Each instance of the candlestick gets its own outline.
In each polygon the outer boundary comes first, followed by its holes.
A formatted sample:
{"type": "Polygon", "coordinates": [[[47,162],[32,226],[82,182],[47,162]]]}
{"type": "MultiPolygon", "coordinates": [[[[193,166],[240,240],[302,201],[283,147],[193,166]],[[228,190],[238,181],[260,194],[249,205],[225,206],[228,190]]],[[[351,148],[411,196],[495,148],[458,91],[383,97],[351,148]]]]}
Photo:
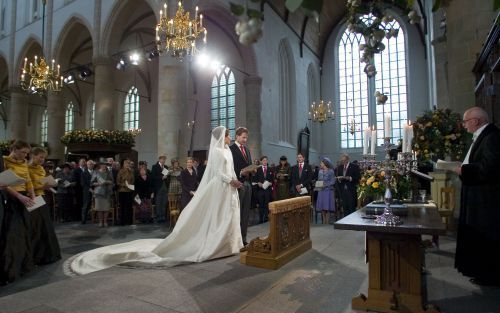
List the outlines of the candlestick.
{"type": "Polygon", "coordinates": [[[374,156],[375,154],[375,150],[377,143],[377,130],[372,125],[371,140],[371,152],[370,154],[374,156]]]}
{"type": "Polygon", "coordinates": [[[391,134],[392,133],[391,128],[391,118],[389,114],[386,114],[384,120],[384,137],[386,138],[390,138],[392,137],[391,134]]]}
{"type": "Polygon", "coordinates": [[[414,136],[413,129],[413,124],[412,126],[411,121],[409,121],[409,123],[407,133],[407,146],[406,150],[407,152],[411,152],[412,150],[412,141],[414,136]]]}
{"type": "Polygon", "coordinates": [[[404,125],[403,127],[402,138],[402,153],[406,153],[407,152],[407,148],[408,132],[408,125],[404,125]]]}

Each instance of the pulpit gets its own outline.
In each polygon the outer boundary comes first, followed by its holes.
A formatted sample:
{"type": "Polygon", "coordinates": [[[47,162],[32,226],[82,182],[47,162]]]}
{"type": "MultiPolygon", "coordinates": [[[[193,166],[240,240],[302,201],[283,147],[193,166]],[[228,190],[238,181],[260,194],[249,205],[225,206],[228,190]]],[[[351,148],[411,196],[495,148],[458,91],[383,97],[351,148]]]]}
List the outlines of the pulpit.
{"type": "Polygon", "coordinates": [[[420,313],[427,312],[438,313],[439,309],[426,305],[427,294],[425,280],[422,270],[424,263],[424,252],[421,238],[422,234],[433,235],[444,235],[446,231],[435,205],[431,206],[408,205],[408,214],[402,218],[403,224],[396,226],[387,226],[375,223],[375,221],[365,214],[364,208],[357,211],[338,221],[334,225],[335,229],[366,231],[366,249],[369,279],[368,292],[366,296],[362,294],[352,299],[352,310],[367,310],[381,312],[416,312],[420,313]]]}
{"type": "Polygon", "coordinates": [[[277,201],[269,203],[269,235],[266,237],[261,237],[251,240],[246,251],[240,254],[240,262],[252,266],[269,269],[277,269],[312,247],[312,243],[310,239],[310,226],[311,196],[300,197],[277,201]]]}

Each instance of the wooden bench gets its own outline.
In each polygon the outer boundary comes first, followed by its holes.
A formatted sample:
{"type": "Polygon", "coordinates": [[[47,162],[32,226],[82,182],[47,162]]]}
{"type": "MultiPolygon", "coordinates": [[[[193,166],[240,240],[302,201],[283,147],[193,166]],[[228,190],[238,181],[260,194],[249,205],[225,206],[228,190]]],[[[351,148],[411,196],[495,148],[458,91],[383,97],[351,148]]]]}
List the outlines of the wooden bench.
{"type": "Polygon", "coordinates": [[[313,247],[310,238],[310,226],[311,196],[304,196],[269,203],[269,224],[270,228],[268,237],[259,237],[250,241],[246,251],[240,254],[240,262],[244,264],[267,269],[277,269],[301,254],[313,247]]]}

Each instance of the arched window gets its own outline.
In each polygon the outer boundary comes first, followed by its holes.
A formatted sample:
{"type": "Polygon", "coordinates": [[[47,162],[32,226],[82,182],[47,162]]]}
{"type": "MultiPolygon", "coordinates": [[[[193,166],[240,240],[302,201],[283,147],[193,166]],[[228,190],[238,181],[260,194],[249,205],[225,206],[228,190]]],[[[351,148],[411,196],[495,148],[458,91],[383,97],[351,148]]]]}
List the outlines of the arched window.
{"type": "Polygon", "coordinates": [[[95,102],[92,102],[91,107],[90,105],[89,116],[89,129],[95,130],[95,102]]]}
{"type": "MultiPolygon", "coordinates": [[[[360,62],[362,52],[359,49],[359,45],[365,43],[362,35],[350,32],[346,29],[341,38],[338,46],[339,90],[339,113],[341,148],[361,148],[363,144],[363,129],[373,125],[377,128],[378,146],[383,142],[384,114],[390,114],[392,121],[392,129],[394,141],[401,137],[401,127],[406,123],[407,115],[406,55],[403,30],[395,19],[390,26],[399,30],[399,35],[382,41],[386,48],[383,52],[375,55],[374,61],[378,73],[372,78],[368,78],[364,71],[365,64],[360,62]],[[376,91],[388,95],[388,100],[385,105],[378,105],[374,95],[376,91]]],[[[372,17],[368,16],[364,19],[369,22],[372,17]]]]}
{"type": "Polygon", "coordinates": [[[47,109],[45,109],[42,115],[41,124],[41,130],[40,135],[41,133],[40,140],[41,144],[48,141],[48,113],[47,109]]]}
{"type": "Polygon", "coordinates": [[[217,71],[212,79],[211,92],[211,127],[224,126],[229,129],[231,137],[234,138],[235,134],[235,81],[234,74],[230,68],[224,65],[222,65],[217,71]]]}
{"type": "Polygon", "coordinates": [[[65,119],[65,132],[69,132],[73,130],[74,128],[74,106],[72,102],[70,101],[67,106],[66,110],[65,119]]]}
{"type": "Polygon", "coordinates": [[[294,142],[292,134],[295,133],[293,119],[294,121],[295,104],[293,94],[294,86],[292,85],[295,81],[294,73],[295,72],[292,53],[286,40],[282,40],[279,45],[279,90],[280,94],[278,116],[277,116],[279,128],[278,131],[278,140],[291,143],[294,142]]]}
{"type": "Polygon", "coordinates": [[[124,114],[123,123],[123,130],[135,129],[139,129],[139,96],[137,87],[132,86],[129,90],[127,96],[125,100],[123,114],[124,114]]]}

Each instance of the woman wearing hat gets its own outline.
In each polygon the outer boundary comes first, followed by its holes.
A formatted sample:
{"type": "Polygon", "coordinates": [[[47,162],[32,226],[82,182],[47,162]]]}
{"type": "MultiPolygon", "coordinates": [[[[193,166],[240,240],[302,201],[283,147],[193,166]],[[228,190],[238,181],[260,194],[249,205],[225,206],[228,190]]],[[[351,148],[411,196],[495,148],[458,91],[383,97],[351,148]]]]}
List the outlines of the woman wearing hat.
{"type": "Polygon", "coordinates": [[[316,204],[316,213],[322,212],[322,220],[323,224],[328,224],[328,214],[335,212],[335,203],[334,190],[333,188],[336,182],[335,176],[330,159],[325,157],[321,160],[320,165],[320,169],[318,175],[318,179],[316,183],[316,187],[318,191],[318,194],[316,204]]]}
{"type": "Polygon", "coordinates": [[[287,156],[281,156],[280,159],[279,165],[277,166],[275,171],[276,175],[277,187],[276,200],[280,200],[287,199],[291,196],[289,195],[290,185],[289,187],[290,179],[290,166],[287,160],[287,156]]]}

